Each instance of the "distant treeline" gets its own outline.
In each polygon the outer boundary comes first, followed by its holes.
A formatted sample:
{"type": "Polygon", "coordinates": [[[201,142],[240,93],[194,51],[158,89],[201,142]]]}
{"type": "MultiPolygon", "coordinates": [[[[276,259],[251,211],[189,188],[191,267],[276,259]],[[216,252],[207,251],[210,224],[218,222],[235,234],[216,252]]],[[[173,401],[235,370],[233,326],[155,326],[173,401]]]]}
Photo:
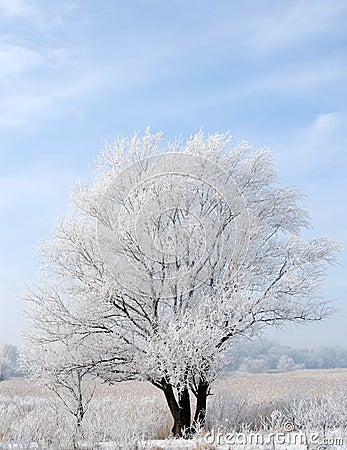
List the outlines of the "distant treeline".
{"type": "MultiPolygon", "coordinates": [[[[287,346],[279,345],[273,341],[265,340],[242,343],[236,346],[227,356],[227,362],[226,371],[238,371],[255,373],[277,371],[284,372],[301,369],[318,369],[347,368],[347,349],[337,346],[321,346],[309,349],[303,348],[298,349],[287,346]]],[[[0,344],[0,381],[13,377],[23,375],[18,367],[18,350],[16,346],[11,344],[0,344]]]]}
{"type": "Polygon", "coordinates": [[[256,373],[260,372],[277,371],[288,371],[300,369],[319,369],[342,368],[347,368],[347,349],[337,346],[321,346],[309,349],[303,348],[298,349],[287,346],[279,345],[273,341],[265,340],[260,341],[255,341],[239,344],[229,355],[231,363],[227,365],[228,371],[240,371],[256,373]]]}

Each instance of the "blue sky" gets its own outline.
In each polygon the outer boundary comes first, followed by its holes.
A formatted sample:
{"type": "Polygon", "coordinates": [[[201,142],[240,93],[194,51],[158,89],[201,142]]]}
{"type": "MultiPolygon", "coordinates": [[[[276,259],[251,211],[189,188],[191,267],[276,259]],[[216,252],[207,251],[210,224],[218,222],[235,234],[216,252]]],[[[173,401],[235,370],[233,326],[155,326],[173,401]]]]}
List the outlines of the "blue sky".
{"type": "MultiPolygon", "coordinates": [[[[230,130],[236,141],[247,138],[254,146],[269,146],[273,149],[283,184],[296,184],[308,195],[305,204],[310,213],[314,228],[306,236],[328,235],[346,244],[346,228],[347,62],[347,2],[343,0],[268,1],[128,0],[73,1],[51,0],[0,0],[0,341],[17,342],[20,329],[23,325],[23,285],[35,279],[37,266],[35,247],[38,240],[49,236],[56,221],[67,210],[70,186],[76,179],[88,177],[91,164],[105,140],[111,141],[117,135],[126,136],[149,125],[154,131],[163,130],[166,138],[194,133],[202,127],[207,132],[230,130]]],[[[335,301],[341,312],[325,322],[268,335],[283,343],[298,346],[347,344],[346,269],[347,257],[342,253],[339,266],[330,271],[323,292],[335,301]]]]}

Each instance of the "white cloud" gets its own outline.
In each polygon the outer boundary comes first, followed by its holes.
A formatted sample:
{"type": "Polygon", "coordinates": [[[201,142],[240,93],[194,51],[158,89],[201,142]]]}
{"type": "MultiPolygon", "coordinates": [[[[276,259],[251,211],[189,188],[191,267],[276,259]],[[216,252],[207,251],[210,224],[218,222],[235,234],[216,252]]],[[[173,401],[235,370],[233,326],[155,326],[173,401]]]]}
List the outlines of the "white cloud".
{"type": "MultiPolygon", "coordinates": [[[[276,146],[276,157],[279,167],[282,181],[299,186],[308,197],[305,202],[311,216],[315,231],[313,235],[330,235],[346,244],[347,240],[346,224],[347,218],[347,210],[342,206],[345,204],[346,186],[345,168],[347,164],[347,155],[345,146],[347,125],[347,114],[334,112],[318,114],[312,122],[303,127],[294,129],[282,136],[276,146]]],[[[346,255],[342,255],[345,264],[347,264],[346,255]]]]}
{"type": "Polygon", "coordinates": [[[331,1],[323,0],[301,0],[289,3],[290,9],[282,8],[278,11],[268,15],[264,15],[259,19],[254,21],[254,34],[251,34],[247,42],[258,52],[272,52],[285,49],[294,45],[303,44],[306,40],[311,39],[320,34],[332,31],[337,26],[337,22],[340,16],[347,11],[347,3],[343,0],[335,0],[331,1]]]}
{"type": "MultiPolygon", "coordinates": [[[[222,14],[200,15],[204,25],[198,28],[193,20],[192,28],[184,30],[172,40],[170,24],[164,29],[160,29],[157,23],[157,32],[164,37],[156,43],[156,47],[167,46],[166,40],[168,36],[182,52],[190,56],[192,60],[198,63],[208,64],[221,56],[229,55],[231,61],[234,56],[238,60],[253,58],[256,60],[270,57],[287,50],[300,49],[309,41],[314,44],[316,38],[325,38],[338,32],[344,33],[347,4],[346,0],[284,0],[280,2],[271,3],[254,1],[254,7],[250,8],[242,4],[234,5],[225,2],[223,6],[216,8],[222,14]],[[202,59],[207,53],[210,61],[202,59]]],[[[191,9],[187,14],[194,14],[191,9]]],[[[188,67],[191,62],[187,60],[188,67]]]]}
{"type": "MultiPolygon", "coordinates": [[[[309,211],[313,228],[305,233],[306,237],[310,239],[319,235],[330,236],[347,246],[347,234],[346,230],[347,212],[345,207],[346,185],[345,168],[347,164],[346,142],[347,114],[338,112],[325,112],[317,115],[312,122],[283,134],[278,141],[276,146],[281,180],[287,183],[298,185],[307,196],[304,205],[309,211]]],[[[324,332],[335,345],[346,333],[345,323],[347,318],[347,311],[345,302],[346,282],[346,268],[347,262],[346,253],[342,252],[338,258],[340,265],[332,268],[325,283],[324,296],[338,300],[335,305],[343,311],[326,323],[324,332]]],[[[308,342],[317,338],[317,332],[314,327],[310,327],[311,331],[298,333],[301,340],[308,342]]],[[[292,339],[289,335],[288,340],[292,339]]]]}
{"type": "Polygon", "coordinates": [[[306,147],[309,142],[311,147],[311,148],[316,145],[322,145],[323,140],[329,139],[330,140],[335,134],[339,130],[346,130],[347,120],[347,115],[335,112],[334,112],[332,113],[322,113],[317,115],[314,122],[310,125],[303,131],[306,135],[306,147]]]}
{"type": "Polygon", "coordinates": [[[88,60],[80,55],[81,51],[79,47],[70,46],[68,42],[64,41],[64,33],[57,34],[58,21],[64,27],[65,20],[74,10],[71,4],[64,3],[31,2],[27,0],[0,0],[0,13],[5,15],[3,19],[10,24],[13,18],[25,18],[25,28],[18,25],[12,26],[12,31],[2,35],[0,42],[0,128],[27,127],[33,125],[43,118],[55,116],[62,114],[80,113],[76,108],[75,100],[96,89],[104,82],[103,74],[88,60]]]}
{"type": "Polygon", "coordinates": [[[0,80],[9,77],[7,76],[12,76],[34,68],[39,66],[43,63],[44,59],[42,55],[38,52],[19,45],[0,44],[0,80]]]}
{"type": "Polygon", "coordinates": [[[318,114],[313,122],[296,130],[292,131],[290,136],[287,135],[282,143],[282,150],[279,154],[282,166],[285,167],[287,172],[291,172],[297,176],[307,175],[306,176],[323,174],[328,168],[329,164],[336,168],[340,168],[347,160],[345,147],[347,124],[347,115],[336,112],[318,114]]]}
{"type": "MultiPolygon", "coordinates": [[[[100,71],[91,66],[88,61],[81,61],[76,53],[63,47],[47,47],[32,49],[21,45],[0,42],[0,127],[17,127],[26,126],[34,122],[38,118],[52,116],[61,112],[61,106],[64,101],[73,99],[97,88],[103,83],[104,79],[100,71]]],[[[64,113],[70,110],[65,106],[64,113]]]]}
{"type": "MultiPolygon", "coordinates": [[[[60,103],[87,94],[100,88],[109,89],[113,95],[132,86],[136,87],[167,79],[171,81],[184,76],[189,77],[209,68],[225,62],[224,58],[233,56],[251,58],[260,51],[271,52],[295,44],[332,28],[338,16],[347,10],[347,4],[339,0],[329,1],[300,1],[285,3],[273,11],[268,7],[260,12],[255,8],[244,21],[238,22],[237,17],[232,19],[226,14],[219,16],[203,27],[197,26],[186,29],[180,34],[173,36],[172,22],[165,33],[161,23],[154,22],[153,30],[147,34],[142,32],[141,23],[132,40],[125,39],[123,44],[109,47],[110,58],[105,61],[99,60],[97,48],[69,48],[66,42],[61,41],[58,48],[53,48],[51,38],[46,45],[34,50],[13,44],[3,45],[0,49],[0,63],[8,82],[1,92],[0,127],[16,127],[25,126],[44,116],[53,116],[59,113],[60,103]],[[17,80],[10,80],[12,74],[18,74],[17,80]],[[35,69],[35,77],[28,78],[28,74],[32,74],[35,69]],[[95,75],[85,75],[92,71],[95,75]],[[97,75],[95,69],[96,64],[98,68],[97,75]]],[[[265,91],[305,96],[323,83],[344,79],[347,74],[347,67],[333,58],[329,61],[301,62],[282,63],[280,68],[270,61],[267,71],[251,77],[251,70],[247,73],[244,81],[231,79],[229,88],[210,84],[202,97],[186,91],[183,99],[174,96],[170,110],[177,101],[186,105],[187,110],[196,110],[211,105],[218,105],[240,100],[265,91]]],[[[84,18],[88,17],[88,10],[72,5],[54,3],[49,6],[43,2],[38,13],[41,22],[51,23],[53,16],[70,25],[77,23],[76,15],[81,14],[84,18]],[[54,10],[60,14],[50,14],[54,10]]],[[[28,2],[17,0],[0,0],[0,7],[23,13],[31,7],[28,2]]],[[[117,39],[120,43],[127,32],[121,27],[117,39]]]]}
{"type": "MultiPolygon", "coordinates": [[[[289,97],[293,98],[308,99],[313,96],[317,97],[317,93],[326,88],[331,89],[344,84],[347,76],[347,66],[334,60],[322,60],[311,64],[303,62],[283,64],[282,67],[270,66],[265,74],[257,72],[253,74],[246,74],[245,80],[231,80],[229,85],[219,85],[211,86],[202,96],[194,93],[185,92],[182,97],[176,95],[170,102],[170,111],[167,111],[167,115],[177,116],[177,109],[186,114],[211,107],[245,103],[261,98],[265,103],[267,94],[274,94],[280,98],[289,97]]],[[[164,97],[163,104],[159,103],[155,106],[162,109],[168,98],[164,97]]]]}
{"type": "Polygon", "coordinates": [[[10,16],[24,16],[33,14],[34,10],[33,6],[28,2],[25,0],[0,0],[0,11],[2,10],[4,13],[10,16]]]}
{"type": "Polygon", "coordinates": [[[76,76],[75,74],[71,74],[72,79],[67,81],[53,80],[51,84],[47,83],[46,79],[42,79],[41,86],[39,80],[16,92],[15,90],[8,94],[4,94],[0,100],[0,127],[12,127],[29,126],[39,118],[64,115],[73,113],[73,107],[71,101],[87,93],[94,91],[102,86],[104,81],[102,73],[97,72],[84,75],[76,76]]]}

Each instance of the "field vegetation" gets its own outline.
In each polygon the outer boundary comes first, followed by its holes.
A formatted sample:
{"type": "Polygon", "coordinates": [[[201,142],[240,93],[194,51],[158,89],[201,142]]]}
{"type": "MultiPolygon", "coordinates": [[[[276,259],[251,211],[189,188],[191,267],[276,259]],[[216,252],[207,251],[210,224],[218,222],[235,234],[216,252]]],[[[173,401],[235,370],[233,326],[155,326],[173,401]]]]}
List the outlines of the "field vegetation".
{"type": "Polygon", "coordinates": [[[0,383],[0,429],[1,449],[69,449],[74,438],[74,448],[97,449],[117,449],[214,448],[230,448],[206,443],[205,433],[214,430],[225,433],[282,432],[318,432],[322,441],[332,433],[343,440],[347,427],[347,368],[326,370],[301,370],[284,373],[268,373],[254,374],[237,372],[216,383],[208,401],[208,410],[206,427],[195,440],[166,440],[172,426],[170,414],[167,410],[164,395],[148,382],[126,382],[110,385],[92,379],[87,382],[92,395],[86,409],[81,435],[76,437],[73,416],[66,414],[66,410],[53,393],[43,387],[40,383],[22,378],[14,378],[0,383]]]}

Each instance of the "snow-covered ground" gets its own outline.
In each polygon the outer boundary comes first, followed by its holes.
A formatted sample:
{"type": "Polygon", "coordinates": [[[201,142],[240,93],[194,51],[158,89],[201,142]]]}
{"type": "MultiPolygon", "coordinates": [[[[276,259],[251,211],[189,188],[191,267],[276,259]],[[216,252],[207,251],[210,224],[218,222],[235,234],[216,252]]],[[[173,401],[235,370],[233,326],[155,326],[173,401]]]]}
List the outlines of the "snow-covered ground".
{"type": "MultiPolygon", "coordinates": [[[[326,437],[314,432],[305,434],[301,432],[284,433],[228,433],[224,435],[216,433],[193,439],[182,439],[150,440],[120,448],[119,444],[113,442],[94,444],[80,444],[78,448],[82,450],[136,450],[168,450],[343,450],[347,449],[347,434],[339,431],[335,431],[326,433],[326,437]]],[[[25,446],[16,444],[0,444],[0,450],[49,450],[34,443],[25,446]]]]}
{"type": "MultiPolygon", "coordinates": [[[[309,450],[347,450],[347,369],[334,370],[300,371],[283,374],[235,374],[216,385],[209,400],[207,430],[245,430],[244,433],[207,435],[192,440],[176,439],[165,439],[170,433],[172,421],[163,397],[157,389],[147,383],[131,382],[115,386],[98,385],[93,399],[83,420],[82,438],[77,436],[82,450],[192,450],[307,450],[304,432],[308,435],[309,450]],[[324,434],[328,440],[323,439],[324,434]]],[[[0,382],[0,450],[66,450],[70,448],[76,432],[72,415],[67,413],[60,403],[56,403],[51,393],[41,389],[39,385],[27,380],[16,379],[0,382]]]]}
{"type": "MultiPolygon", "coordinates": [[[[211,442],[211,436],[189,440],[181,439],[153,440],[142,443],[138,448],[145,450],[245,450],[304,450],[311,449],[322,450],[326,449],[333,450],[342,450],[347,449],[347,434],[337,431],[326,434],[325,438],[318,433],[287,433],[251,433],[247,434],[239,433],[214,436],[214,442],[211,442]]],[[[105,447],[105,450],[111,450],[112,447],[105,447]]]]}

